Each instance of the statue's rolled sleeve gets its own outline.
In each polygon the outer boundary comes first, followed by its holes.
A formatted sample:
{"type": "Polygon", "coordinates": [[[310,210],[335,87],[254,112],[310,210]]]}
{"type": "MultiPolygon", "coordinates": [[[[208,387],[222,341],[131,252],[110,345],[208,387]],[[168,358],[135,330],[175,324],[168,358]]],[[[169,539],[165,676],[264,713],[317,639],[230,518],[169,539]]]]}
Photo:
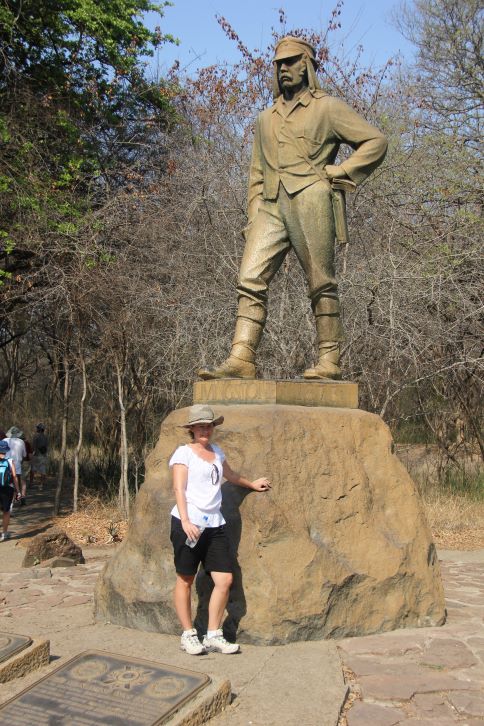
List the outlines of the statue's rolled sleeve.
{"type": "Polygon", "coordinates": [[[348,144],[356,151],[340,165],[350,179],[357,184],[362,183],[383,160],[386,153],[388,144],[384,135],[375,127],[370,124],[343,101],[332,99],[331,108],[331,121],[334,131],[340,142],[348,144]]]}

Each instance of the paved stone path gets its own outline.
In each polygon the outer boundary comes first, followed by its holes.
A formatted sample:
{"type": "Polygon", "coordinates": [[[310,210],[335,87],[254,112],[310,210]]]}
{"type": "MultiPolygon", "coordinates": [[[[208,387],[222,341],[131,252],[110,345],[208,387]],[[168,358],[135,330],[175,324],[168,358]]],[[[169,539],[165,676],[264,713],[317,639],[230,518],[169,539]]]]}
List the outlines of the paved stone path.
{"type": "Polygon", "coordinates": [[[86,565],[80,565],[70,568],[31,568],[15,573],[2,573],[0,585],[0,616],[8,618],[18,614],[26,615],[30,612],[37,615],[43,611],[88,603],[92,602],[94,586],[99,572],[105,562],[94,561],[86,565]]]}
{"type": "Polygon", "coordinates": [[[348,726],[450,726],[456,724],[472,726],[484,726],[484,550],[476,552],[440,552],[448,615],[446,624],[440,628],[411,629],[367,637],[346,639],[338,643],[344,664],[354,675],[352,689],[357,697],[346,716],[348,726]]]}

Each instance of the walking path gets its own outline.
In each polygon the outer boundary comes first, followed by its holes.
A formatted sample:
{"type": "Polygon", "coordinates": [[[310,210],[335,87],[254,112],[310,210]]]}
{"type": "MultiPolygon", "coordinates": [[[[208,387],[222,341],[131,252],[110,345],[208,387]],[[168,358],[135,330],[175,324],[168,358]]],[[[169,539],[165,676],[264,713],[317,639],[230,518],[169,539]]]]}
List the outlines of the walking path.
{"type": "Polygon", "coordinates": [[[338,643],[344,664],[352,674],[352,689],[359,696],[347,714],[348,726],[420,726],[424,724],[436,726],[450,726],[454,724],[484,726],[484,550],[471,552],[442,551],[438,554],[441,562],[448,616],[446,624],[440,628],[407,629],[369,637],[345,639],[338,643]]]}
{"type": "Polygon", "coordinates": [[[343,682],[340,656],[349,679],[351,706],[339,722],[350,726],[451,726],[484,726],[484,550],[473,552],[440,552],[448,611],[448,622],[441,628],[410,629],[361,638],[291,644],[277,647],[243,646],[241,656],[210,655],[194,658],[180,652],[177,638],[132,630],[92,620],[93,589],[99,572],[114,550],[113,546],[83,548],[87,564],[69,568],[21,568],[24,552],[22,538],[49,527],[53,489],[52,484],[43,492],[34,491],[29,494],[27,507],[18,508],[11,520],[12,539],[0,544],[0,630],[51,639],[51,664],[18,680],[2,685],[1,702],[5,701],[59,665],[59,661],[88,649],[100,649],[146,658],[230,678],[235,696],[232,705],[212,722],[216,726],[276,726],[336,726],[347,689],[343,682]]]}

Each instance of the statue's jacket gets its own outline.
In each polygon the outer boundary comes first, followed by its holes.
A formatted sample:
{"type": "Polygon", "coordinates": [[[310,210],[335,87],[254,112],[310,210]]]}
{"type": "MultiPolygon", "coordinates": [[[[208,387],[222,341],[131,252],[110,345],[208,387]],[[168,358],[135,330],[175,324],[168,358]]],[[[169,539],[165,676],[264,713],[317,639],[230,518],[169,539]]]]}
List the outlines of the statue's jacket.
{"type": "Polygon", "coordinates": [[[330,96],[321,90],[312,90],[308,88],[288,111],[282,96],[279,96],[275,104],[261,113],[257,118],[249,178],[248,211],[249,220],[253,219],[257,210],[259,199],[276,200],[281,182],[289,194],[295,194],[326,175],[323,168],[334,163],[341,144],[347,144],[355,150],[341,165],[348,177],[358,185],[368,177],[384,158],[388,144],[383,134],[364,119],[347,104],[341,100],[330,96]]]}

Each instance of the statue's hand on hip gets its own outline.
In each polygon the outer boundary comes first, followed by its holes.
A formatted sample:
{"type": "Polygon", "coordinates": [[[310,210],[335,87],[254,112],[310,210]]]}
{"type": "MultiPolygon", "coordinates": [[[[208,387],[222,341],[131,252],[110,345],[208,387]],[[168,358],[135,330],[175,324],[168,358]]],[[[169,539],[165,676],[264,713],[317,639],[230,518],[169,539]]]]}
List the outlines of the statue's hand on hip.
{"type": "Polygon", "coordinates": [[[349,178],[343,168],[339,165],[325,165],[324,170],[330,180],[334,179],[349,178]]]}

